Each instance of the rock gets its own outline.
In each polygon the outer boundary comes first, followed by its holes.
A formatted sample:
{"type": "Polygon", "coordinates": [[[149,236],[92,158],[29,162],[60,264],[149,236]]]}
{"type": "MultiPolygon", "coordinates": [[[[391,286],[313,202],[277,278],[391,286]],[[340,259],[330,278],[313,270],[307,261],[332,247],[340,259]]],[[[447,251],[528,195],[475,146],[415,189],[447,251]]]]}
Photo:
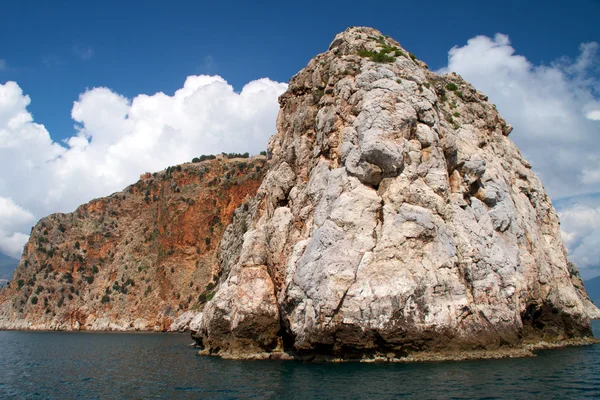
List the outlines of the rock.
{"type": "Polygon", "coordinates": [[[531,354],[527,347],[540,343],[588,342],[591,332],[589,318],[598,314],[568,263],[556,213],[540,182],[508,136],[512,128],[503,120],[485,96],[455,74],[440,76],[428,71],[425,64],[407,57],[398,43],[371,28],[351,28],[336,36],[328,51],[317,56],[291,80],[288,91],[281,96],[276,135],[269,140],[270,169],[249,208],[226,230],[245,232],[243,238],[225,235],[220,246],[220,277],[216,293],[203,312],[196,336],[203,349],[201,353],[233,358],[273,358],[285,353],[299,359],[332,359],[411,360],[452,358],[531,354]],[[380,52],[385,46],[394,59],[383,63],[358,55],[361,50],[380,52]],[[455,83],[457,90],[446,90],[448,83],[455,83]]]}
{"type": "Polygon", "coordinates": [[[208,351],[214,348],[223,348],[229,357],[245,354],[263,353],[265,349],[271,350],[274,346],[271,340],[276,340],[276,335],[279,329],[279,310],[274,294],[274,288],[265,266],[254,266],[241,269],[235,278],[236,284],[219,290],[214,298],[204,310],[198,333],[208,339],[203,343],[208,351]],[[227,343],[222,342],[221,338],[227,338],[227,343]]]}
{"type": "Polygon", "coordinates": [[[600,319],[600,310],[594,304],[589,297],[586,291],[582,280],[576,265],[569,261],[568,265],[571,281],[574,287],[582,301],[590,318],[595,319],[600,319]]]}
{"type": "MultiPolygon", "coordinates": [[[[251,159],[220,159],[176,166],[154,174],[145,174],[140,181],[120,192],[81,206],[73,213],[52,215],[42,219],[34,228],[10,286],[0,289],[0,329],[118,330],[123,331],[146,330],[186,330],[192,315],[191,309],[201,311],[207,296],[211,294],[219,273],[217,253],[222,236],[239,233],[225,231],[236,209],[256,193],[266,170],[267,158],[258,156],[251,159]]],[[[279,185],[285,189],[285,180],[278,178],[279,185]]]]}
{"type": "Polygon", "coordinates": [[[191,321],[196,317],[196,313],[193,311],[186,311],[175,319],[168,329],[171,332],[183,332],[189,330],[191,321]]]}
{"type": "Polygon", "coordinates": [[[197,332],[200,330],[200,326],[202,319],[203,314],[201,313],[196,313],[189,323],[189,330],[193,332],[197,332]]]}

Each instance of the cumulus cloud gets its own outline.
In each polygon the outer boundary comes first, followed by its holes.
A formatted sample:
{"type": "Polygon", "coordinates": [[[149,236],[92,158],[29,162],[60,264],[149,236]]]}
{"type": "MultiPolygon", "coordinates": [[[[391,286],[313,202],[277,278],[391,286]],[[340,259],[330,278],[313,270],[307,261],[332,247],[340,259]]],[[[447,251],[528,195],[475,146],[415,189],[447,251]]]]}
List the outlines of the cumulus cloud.
{"type": "MultiPolygon", "coordinates": [[[[476,87],[486,93],[497,106],[501,114],[514,128],[511,138],[517,143],[525,157],[530,161],[554,202],[568,197],[572,199],[600,192],[600,102],[599,98],[600,84],[597,78],[600,64],[599,45],[594,42],[581,44],[577,59],[562,57],[547,65],[535,65],[522,56],[515,53],[508,36],[497,33],[493,38],[482,36],[473,37],[463,47],[454,47],[449,52],[448,65],[439,72],[457,72],[476,87]]],[[[586,200],[592,204],[581,205],[576,201],[565,202],[561,211],[563,235],[571,259],[580,265],[585,277],[600,274],[600,236],[600,219],[595,217],[600,207],[600,196],[588,196],[586,200]]]]}
{"type": "Polygon", "coordinates": [[[18,257],[32,225],[37,219],[54,212],[68,212],[93,198],[111,194],[136,181],[141,173],[160,170],[168,166],[186,162],[199,155],[223,152],[249,152],[255,154],[265,149],[269,136],[275,133],[275,120],[279,109],[277,99],[288,85],[265,79],[249,82],[238,94],[223,78],[216,76],[189,76],[181,88],[172,95],[161,93],[137,96],[129,99],[106,88],[94,88],[83,93],[73,105],[71,116],[76,123],[76,132],[62,144],[55,142],[44,126],[35,122],[27,109],[30,99],[15,82],[0,83],[0,166],[4,172],[0,177],[0,251],[18,257]]]}
{"type": "Polygon", "coordinates": [[[587,118],[591,120],[593,120],[600,121],[600,110],[592,110],[594,111],[589,111],[587,114],[587,118]]]}
{"type": "Polygon", "coordinates": [[[597,275],[596,269],[600,263],[600,206],[591,206],[583,204],[576,204],[558,213],[561,220],[561,231],[563,239],[569,250],[569,258],[579,266],[585,276],[597,275]]]}
{"type": "Polygon", "coordinates": [[[24,241],[26,241],[28,236],[22,232],[30,228],[34,220],[33,214],[14,203],[11,199],[0,196],[0,247],[6,254],[13,255],[20,255],[24,241]]]}

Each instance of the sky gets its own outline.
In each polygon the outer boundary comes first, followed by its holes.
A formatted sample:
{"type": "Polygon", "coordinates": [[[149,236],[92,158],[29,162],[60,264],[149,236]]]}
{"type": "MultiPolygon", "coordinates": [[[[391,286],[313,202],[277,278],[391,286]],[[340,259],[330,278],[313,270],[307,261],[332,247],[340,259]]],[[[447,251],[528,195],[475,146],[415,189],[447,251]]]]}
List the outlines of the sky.
{"type": "Polygon", "coordinates": [[[286,82],[317,54],[326,50],[336,34],[350,26],[371,26],[394,38],[436,72],[455,71],[490,96],[504,118],[516,128],[511,135],[542,180],[561,216],[563,236],[571,259],[578,265],[585,279],[600,275],[600,150],[600,55],[599,0],[545,1],[504,1],[482,6],[481,1],[432,2],[364,2],[360,4],[336,1],[258,2],[138,1],[4,1],[0,6],[0,224],[0,251],[18,258],[33,223],[52,212],[68,212],[86,201],[115,192],[136,181],[142,172],[159,170],[203,154],[235,151],[257,153],[265,148],[269,136],[275,133],[275,120],[278,110],[277,98],[286,88],[286,82]]]}

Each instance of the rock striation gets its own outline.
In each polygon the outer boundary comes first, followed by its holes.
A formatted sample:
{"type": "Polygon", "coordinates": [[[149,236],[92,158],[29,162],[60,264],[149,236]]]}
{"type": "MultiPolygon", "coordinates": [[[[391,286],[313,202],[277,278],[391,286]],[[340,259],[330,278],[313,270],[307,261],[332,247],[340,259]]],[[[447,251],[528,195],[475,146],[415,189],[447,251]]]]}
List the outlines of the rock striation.
{"type": "Polygon", "coordinates": [[[276,133],[269,142],[270,167],[255,197],[236,212],[220,243],[217,290],[214,296],[194,318],[194,335],[206,354],[232,358],[295,357],[305,359],[439,359],[445,354],[500,354],[504,350],[520,351],[544,343],[562,343],[591,337],[590,318],[599,312],[586,296],[575,267],[568,263],[556,213],[541,183],[508,135],[512,130],[485,96],[455,74],[437,75],[395,41],[370,28],[350,28],[337,35],[327,51],[312,59],[306,67],[291,79],[288,90],[281,97],[276,133]]]}
{"type": "MultiPolygon", "coordinates": [[[[161,172],[143,175],[141,180],[123,191],[81,206],[74,213],[49,215],[34,227],[10,286],[0,289],[0,329],[65,330],[166,330],[190,310],[199,310],[213,294],[218,274],[217,250],[224,231],[236,209],[255,195],[266,171],[266,157],[259,156],[251,159],[219,159],[170,167],[161,172]]],[[[174,330],[186,328],[190,321],[173,325],[174,330]]]]}

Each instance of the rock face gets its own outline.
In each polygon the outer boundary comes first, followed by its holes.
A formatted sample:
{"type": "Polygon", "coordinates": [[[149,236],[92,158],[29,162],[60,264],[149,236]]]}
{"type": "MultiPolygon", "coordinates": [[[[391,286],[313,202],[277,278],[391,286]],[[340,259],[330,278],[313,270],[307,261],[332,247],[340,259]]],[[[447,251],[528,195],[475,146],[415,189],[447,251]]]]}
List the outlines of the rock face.
{"type": "MultiPolygon", "coordinates": [[[[255,157],[251,159],[221,159],[177,166],[155,174],[145,174],[140,181],[121,192],[83,205],[72,214],[55,214],[43,219],[34,227],[10,286],[0,290],[0,329],[123,330],[166,330],[174,319],[189,310],[199,310],[212,295],[218,275],[217,251],[224,231],[236,208],[255,195],[266,170],[266,157],[255,157]]],[[[173,330],[184,328],[181,322],[173,330]]]]}
{"type": "Polygon", "coordinates": [[[512,130],[484,95],[455,74],[438,76],[393,40],[370,28],[351,28],[335,37],[328,51],[316,57],[290,81],[289,90],[280,97],[281,110],[277,122],[278,133],[269,140],[270,168],[254,199],[238,210],[224,234],[219,257],[220,278],[215,296],[195,319],[196,338],[204,348],[201,353],[237,358],[282,356],[398,359],[416,354],[509,349],[542,342],[554,343],[591,336],[589,316],[598,312],[577,282],[576,267],[569,267],[560,234],[558,217],[542,185],[507,134],[512,130]]]}

